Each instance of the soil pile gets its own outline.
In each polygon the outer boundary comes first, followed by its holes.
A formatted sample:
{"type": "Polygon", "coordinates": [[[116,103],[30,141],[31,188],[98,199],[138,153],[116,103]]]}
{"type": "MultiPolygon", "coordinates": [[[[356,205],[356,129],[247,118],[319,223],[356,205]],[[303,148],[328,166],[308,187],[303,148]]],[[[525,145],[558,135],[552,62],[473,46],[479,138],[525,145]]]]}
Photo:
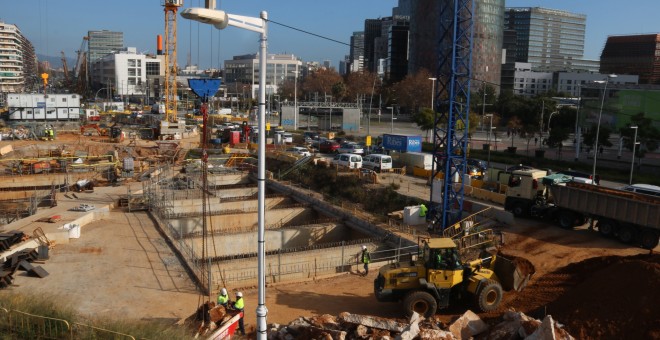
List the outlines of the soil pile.
{"type": "Polygon", "coordinates": [[[543,276],[535,283],[519,294],[507,305],[518,310],[528,312],[537,317],[543,314],[550,314],[561,323],[565,324],[568,332],[580,339],[623,339],[660,338],[660,262],[660,255],[640,255],[629,257],[619,257],[615,256],[594,258],[570,265],[543,276]]]}

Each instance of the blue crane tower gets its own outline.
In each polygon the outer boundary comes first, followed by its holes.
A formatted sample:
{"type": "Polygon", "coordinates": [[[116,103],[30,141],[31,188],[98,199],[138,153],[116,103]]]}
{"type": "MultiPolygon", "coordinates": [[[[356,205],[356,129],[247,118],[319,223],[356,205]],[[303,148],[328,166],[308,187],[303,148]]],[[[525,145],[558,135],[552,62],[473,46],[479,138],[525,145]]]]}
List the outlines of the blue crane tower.
{"type": "Polygon", "coordinates": [[[442,231],[460,219],[464,200],[464,185],[462,180],[466,170],[466,156],[468,148],[468,119],[470,96],[470,85],[472,60],[473,18],[474,0],[444,0],[440,6],[440,16],[438,20],[439,54],[436,76],[438,83],[434,96],[434,112],[433,159],[430,203],[434,204],[435,216],[434,231],[442,231]],[[438,190],[435,178],[442,171],[445,175],[440,190],[440,198],[433,194],[438,190]],[[459,182],[453,183],[456,177],[460,178],[459,182]]]}

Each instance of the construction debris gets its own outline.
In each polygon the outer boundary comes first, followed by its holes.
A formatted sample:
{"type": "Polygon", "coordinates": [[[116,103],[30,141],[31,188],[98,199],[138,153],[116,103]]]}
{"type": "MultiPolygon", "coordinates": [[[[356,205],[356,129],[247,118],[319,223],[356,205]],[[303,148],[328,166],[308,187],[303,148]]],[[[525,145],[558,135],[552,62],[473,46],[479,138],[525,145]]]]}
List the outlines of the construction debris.
{"type": "Polygon", "coordinates": [[[503,321],[489,330],[489,326],[473,312],[468,310],[444,330],[432,320],[426,320],[415,312],[407,324],[393,320],[371,316],[346,313],[342,313],[337,317],[326,315],[309,318],[301,317],[284,326],[277,324],[271,324],[268,329],[268,340],[318,339],[390,339],[411,340],[415,339],[432,340],[452,340],[481,338],[498,340],[511,339],[542,340],[548,339],[559,340],[570,340],[574,339],[569,333],[548,314],[542,321],[534,319],[520,312],[508,311],[503,316],[503,321]]]}

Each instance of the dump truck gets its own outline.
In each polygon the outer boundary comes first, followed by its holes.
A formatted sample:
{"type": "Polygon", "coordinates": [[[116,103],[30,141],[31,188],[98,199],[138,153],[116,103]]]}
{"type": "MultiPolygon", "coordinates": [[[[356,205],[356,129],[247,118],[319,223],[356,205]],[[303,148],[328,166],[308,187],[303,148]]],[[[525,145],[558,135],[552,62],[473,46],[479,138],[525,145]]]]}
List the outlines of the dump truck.
{"type": "Polygon", "coordinates": [[[615,237],[625,243],[638,245],[646,249],[653,249],[658,245],[660,237],[660,198],[596,185],[574,182],[570,177],[561,174],[549,175],[543,170],[522,170],[514,172],[509,179],[505,202],[505,209],[512,212],[515,216],[528,216],[549,219],[557,222],[560,227],[570,229],[585,224],[589,218],[602,236],[615,237]]]}
{"type": "Polygon", "coordinates": [[[457,244],[451,238],[433,238],[421,240],[420,253],[409,261],[392,263],[381,267],[378,275],[374,282],[374,290],[377,300],[381,302],[401,302],[406,316],[410,316],[415,312],[427,318],[432,316],[440,309],[449,308],[451,301],[460,301],[467,297],[472,297],[478,309],[485,312],[497,309],[502,301],[503,290],[513,290],[520,291],[525,288],[534,271],[534,267],[527,259],[506,257],[500,253],[491,254],[466,263],[459,261],[457,244]]]}

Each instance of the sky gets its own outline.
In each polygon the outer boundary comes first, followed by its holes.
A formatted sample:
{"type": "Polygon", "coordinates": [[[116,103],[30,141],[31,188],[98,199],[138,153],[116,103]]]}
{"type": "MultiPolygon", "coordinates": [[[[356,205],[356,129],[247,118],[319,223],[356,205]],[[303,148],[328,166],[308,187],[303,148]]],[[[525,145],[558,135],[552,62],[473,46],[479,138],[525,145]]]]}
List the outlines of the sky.
{"type": "MultiPolygon", "coordinates": [[[[89,30],[108,30],[124,32],[125,46],[137,48],[138,52],[156,53],[156,35],[164,35],[164,14],[161,0],[118,0],[110,1],[88,0],[62,0],[57,2],[50,0],[0,0],[0,21],[17,25],[22,32],[33,44],[38,54],[58,57],[63,50],[69,59],[75,59],[83,38],[89,30]]],[[[255,17],[263,10],[267,11],[270,21],[268,28],[268,53],[294,54],[306,61],[320,61],[329,60],[334,67],[350,52],[347,45],[353,32],[363,30],[365,19],[390,16],[392,7],[396,6],[398,0],[261,0],[217,0],[217,8],[232,14],[255,17]],[[342,44],[316,37],[280,26],[277,22],[346,43],[342,44]]],[[[660,0],[635,0],[631,2],[619,0],[506,0],[506,7],[543,7],[574,12],[587,15],[587,30],[585,40],[585,58],[598,59],[608,35],[651,33],[660,33],[660,23],[657,19],[657,14],[660,10],[660,0]]],[[[224,61],[238,55],[257,53],[259,34],[234,27],[218,30],[212,26],[184,19],[178,15],[178,57],[180,66],[186,65],[189,55],[191,63],[202,68],[221,67],[224,61]]],[[[204,6],[204,0],[184,0],[183,8],[204,6]]]]}

